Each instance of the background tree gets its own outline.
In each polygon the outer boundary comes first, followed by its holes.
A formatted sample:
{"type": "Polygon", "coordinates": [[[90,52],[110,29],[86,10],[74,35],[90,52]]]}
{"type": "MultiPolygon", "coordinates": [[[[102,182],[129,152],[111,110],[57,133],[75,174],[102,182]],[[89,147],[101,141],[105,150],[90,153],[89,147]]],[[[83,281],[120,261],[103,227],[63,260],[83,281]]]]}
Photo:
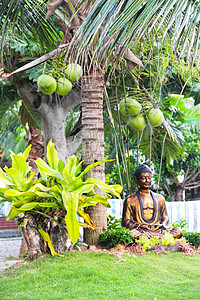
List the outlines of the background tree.
{"type": "MultiPolygon", "coordinates": [[[[10,1],[3,1],[1,8],[0,27],[1,25],[1,65],[4,69],[6,73],[10,73],[22,66],[26,62],[32,62],[36,55],[40,56],[58,47],[62,39],[62,34],[53,18],[50,22],[45,19],[46,13],[46,7],[44,3],[42,5],[33,1],[24,1],[17,3],[10,1]]],[[[37,79],[46,68],[47,73],[49,68],[59,68],[51,61],[50,65],[43,65],[26,73],[19,73],[12,76],[12,82],[16,87],[21,99],[24,101],[21,111],[23,115],[29,113],[34,109],[41,117],[45,146],[49,139],[53,139],[59,152],[59,157],[66,161],[66,157],[74,152],[80,144],[81,139],[81,135],[77,134],[75,139],[70,136],[68,146],[65,137],[65,121],[67,116],[72,108],[80,104],[80,89],[74,88],[72,92],[65,97],[58,97],[45,95],[38,91],[36,83],[37,79]]],[[[53,53],[49,54],[48,58],[59,53],[56,49],[53,53]]],[[[46,60],[46,55],[41,59],[40,64],[46,60]]],[[[36,123],[34,127],[39,127],[36,123]]]]}

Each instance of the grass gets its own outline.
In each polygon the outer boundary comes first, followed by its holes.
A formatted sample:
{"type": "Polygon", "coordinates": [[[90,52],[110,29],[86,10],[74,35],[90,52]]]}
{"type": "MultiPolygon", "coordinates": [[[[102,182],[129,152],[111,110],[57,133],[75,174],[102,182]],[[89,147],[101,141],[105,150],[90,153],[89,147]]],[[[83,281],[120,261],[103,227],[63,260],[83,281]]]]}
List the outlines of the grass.
{"type": "Polygon", "coordinates": [[[158,300],[166,299],[179,300],[189,299],[196,300],[200,300],[200,255],[197,254],[193,257],[187,256],[181,253],[172,253],[157,255],[154,253],[147,253],[146,256],[125,256],[120,259],[108,253],[98,253],[80,252],[67,252],[64,257],[50,257],[42,258],[30,264],[26,263],[17,269],[11,269],[4,272],[0,278],[0,299],[24,300],[33,299],[35,300],[76,299],[86,300],[91,299],[112,299],[116,300],[121,299],[158,300]]]}

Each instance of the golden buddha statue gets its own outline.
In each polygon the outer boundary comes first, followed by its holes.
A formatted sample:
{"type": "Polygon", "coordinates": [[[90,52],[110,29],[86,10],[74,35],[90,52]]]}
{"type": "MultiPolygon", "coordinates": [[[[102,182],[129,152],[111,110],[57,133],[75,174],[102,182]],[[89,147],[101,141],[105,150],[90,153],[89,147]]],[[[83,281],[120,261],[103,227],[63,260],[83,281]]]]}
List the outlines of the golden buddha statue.
{"type": "Polygon", "coordinates": [[[177,227],[169,228],[168,225],[168,216],[164,197],[162,195],[155,193],[150,190],[151,185],[152,173],[151,169],[147,165],[143,164],[135,169],[134,178],[138,187],[138,191],[135,193],[130,195],[125,199],[123,207],[122,222],[122,226],[125,227],[131,231],[133,235],[139,238],[141,236],[146,236],[149,238],[156,235],[160,236],[164,234],[164,231],[167,231],[172,234],[175,238],[179,238],[182,236],[181,229],[177,227]]]}

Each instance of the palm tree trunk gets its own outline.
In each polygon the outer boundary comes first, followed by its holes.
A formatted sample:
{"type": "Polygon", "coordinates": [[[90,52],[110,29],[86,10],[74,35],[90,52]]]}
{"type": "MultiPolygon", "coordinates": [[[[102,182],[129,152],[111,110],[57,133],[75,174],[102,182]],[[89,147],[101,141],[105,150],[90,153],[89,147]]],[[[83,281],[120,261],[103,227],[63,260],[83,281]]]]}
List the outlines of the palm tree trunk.
{"type": "MultiPolygon", "coordinates": [[[[85,168],[89,164],[99,161],[104,160],[104,137],[103,114],[103,92],[104,80],[103,73],[99,71],[100,72],[93,73],[82,77],[81,85],[82,99],[82,154],[85,168]]],[[[97,244],[99,235],[99,233],[105,230],[107,225],[106,208],[100,204],[95,207],[89,207],[86,211],[90,216],[92,220],[96,225],[96,229],[92,232],[89,228],[84,230],[84,241],[89,245],[93,244],[97,244]]],[[[104,163],[100,165],[88,173],[87,172],[87,177],[93,177],[100,180],[105,181],[104,163]]],[[[104,192],[98,190],[97,193],[105,196],[104,192]]]]}

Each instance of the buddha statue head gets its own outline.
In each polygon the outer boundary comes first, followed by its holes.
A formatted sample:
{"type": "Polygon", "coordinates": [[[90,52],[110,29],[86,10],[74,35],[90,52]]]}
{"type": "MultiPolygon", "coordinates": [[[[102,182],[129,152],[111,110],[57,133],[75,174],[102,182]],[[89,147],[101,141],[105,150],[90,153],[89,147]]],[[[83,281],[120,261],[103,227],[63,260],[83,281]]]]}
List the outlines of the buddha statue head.
{"type": "Polygon", "coordinates": [[[146,164],[140,164],[136,169],[134,174],[134,178],[139,190],[141,189],[148,190],[151,186],[152,171],[151,170],[146,164]]]}

